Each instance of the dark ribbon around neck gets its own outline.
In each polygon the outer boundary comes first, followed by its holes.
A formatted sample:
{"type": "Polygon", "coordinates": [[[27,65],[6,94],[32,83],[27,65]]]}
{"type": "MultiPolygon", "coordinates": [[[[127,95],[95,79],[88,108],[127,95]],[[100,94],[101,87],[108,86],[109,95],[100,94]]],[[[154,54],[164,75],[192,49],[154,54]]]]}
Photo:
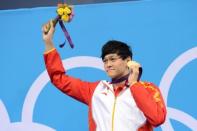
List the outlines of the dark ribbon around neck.
{"type": "MultiPolygon", "coordinates": [[[[111,84],[115,84],[125,81],[126,86],[128,82],[128,79],[131,72],[132,74],[132,70],[130,73],[120,78],[116,79],[115,78],[111,80],[111,84]]],[[[141,66],[139,69],[139,74],[137,80],[138,82],[140,80],[142,73],[143,70],[141,66]]]]}
{"type": "Polygon", "coordinates": [[[128,80],[128,78],[130,74],[130,73],[120,78],[116,79],[115,78],[111,80],[111,84],[114,84],[122,82],[128,80]]]}

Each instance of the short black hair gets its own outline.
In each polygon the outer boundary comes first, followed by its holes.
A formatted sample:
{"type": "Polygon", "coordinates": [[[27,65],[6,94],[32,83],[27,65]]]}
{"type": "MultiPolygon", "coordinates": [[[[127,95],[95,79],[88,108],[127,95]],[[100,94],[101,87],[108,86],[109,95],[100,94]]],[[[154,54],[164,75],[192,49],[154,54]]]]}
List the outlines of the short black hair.
{"type": "Polygon", "coordinates": [[[115,53],[120,56],[123,60],[127,58],[127,57],[131,57],[132,60],[132,55],[133,55],[131,50],[130,45],[129,47],[126,43],[119,41],[115,40],[111,40],[107,42],[103,45],[102,50],[101,58],[104,59],[105,56],[109,54],[115,53]]]}

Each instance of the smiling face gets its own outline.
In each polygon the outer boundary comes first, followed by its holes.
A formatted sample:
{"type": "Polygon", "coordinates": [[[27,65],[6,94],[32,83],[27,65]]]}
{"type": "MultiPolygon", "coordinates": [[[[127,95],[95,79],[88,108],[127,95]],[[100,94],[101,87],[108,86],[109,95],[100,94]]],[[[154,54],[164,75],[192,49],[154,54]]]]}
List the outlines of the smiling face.
{"type": "Polygon", "coordinates": [[[103,45],[102,50],[102,52],[101,57],[104,63],[104,68],[109,77],[111,77],[113,79],[118,79],[128,74],[129,72],[128,65],[127,67],[127,62],[132,59],[132,52],[127,44],[123,42],[114,40],[111,40],[109,41],[103,45]]]}
{"type": "Polygon", "coordinates": [[[120,78],[128,74],[129,72],[129,70],[127,64],[128,60],[130,60],[130,58],[129,57],[125,59],[123,59],[115,53],[111,53],[113,54],[109,54],[105,56],[103,60],[104,64],[104,68],[109,77],[111,77],[113,79],[115,78],[116,79],[120,78]]]}

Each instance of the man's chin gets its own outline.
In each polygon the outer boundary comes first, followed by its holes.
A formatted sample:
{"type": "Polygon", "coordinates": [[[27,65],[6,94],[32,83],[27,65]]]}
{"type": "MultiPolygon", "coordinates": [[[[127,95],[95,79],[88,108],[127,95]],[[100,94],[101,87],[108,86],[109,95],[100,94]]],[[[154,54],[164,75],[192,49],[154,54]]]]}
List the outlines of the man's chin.
{"type": "Polygon", "coordinates": [[[112,74],[108,74],[109,77],[113,79],[113,78],[117,77],[116,76],[112,74]]]}

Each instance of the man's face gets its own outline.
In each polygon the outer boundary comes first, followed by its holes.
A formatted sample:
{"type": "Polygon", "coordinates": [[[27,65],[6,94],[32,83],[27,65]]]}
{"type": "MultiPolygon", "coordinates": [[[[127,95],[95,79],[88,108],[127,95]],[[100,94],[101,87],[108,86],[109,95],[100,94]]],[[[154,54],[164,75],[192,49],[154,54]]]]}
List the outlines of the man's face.
{"type": "Polygon", "coordinates": [[[115,53],[113,54],[109,54],[105,56],[103,60],[104,64],[104,68],[109,77],[114,78],[119,78],[129,73],[129,71],[127,65],[128,59],[131,59],[129,58],[128,58],[124,60],[119,56],[115,53]]]}

